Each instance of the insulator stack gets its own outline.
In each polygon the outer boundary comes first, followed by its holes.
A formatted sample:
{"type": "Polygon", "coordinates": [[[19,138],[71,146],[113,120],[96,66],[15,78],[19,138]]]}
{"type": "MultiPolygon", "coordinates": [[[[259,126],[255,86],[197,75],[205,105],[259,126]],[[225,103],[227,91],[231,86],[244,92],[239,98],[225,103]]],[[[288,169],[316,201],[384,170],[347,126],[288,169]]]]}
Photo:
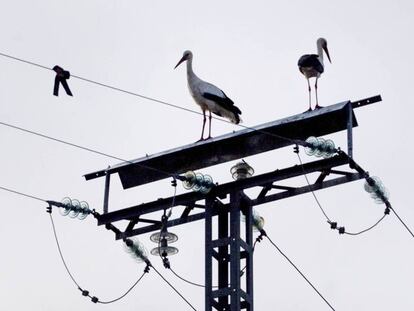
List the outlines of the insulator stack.
{"type": "Polygon", "coordinates": [[[176,242],[178,240],[178,236],[175,234],[167,231],[167,229],[166,228],[158,232],[154,233],[150,236],[150,240],[158,245],[157,247],[153,248],[150,252],[152,255],[165,257],[177,254],[179,250],[175,247],[170,246],[167,244],[176,242]]]}
{"type": "MultiPolygon", "coordinates": [[[[252,216],[253,230],[255,231],[259,231],[263,230],[265,222],[264,218],[261,216],[259,214],[254,208],[252,211],[252,216]]],[[[245,215],[242,215],[242,220],[245,221],[246,221],[246,219],[245,215]]]]}
{"type": "Polygon", "coordinates": [[[388,191],[383,184],[379,177],[373,176],[374,177],[370,177],[366,178],[366,182],[364,183],[364,187],[365,191],[367,191],[377,204],[382,204],[388,201],[389,199],[389,193],[388,191]]]}
{"type": "Polygon", "coordinates": [[[242,161],[237,163],[231,168],[230,172],[234,180],[238,180],[248,178],[254,175],[254,170],[246,161],[242,160],[242,161]]]}
{"type": "Polygon", "coordinates": [[[328,158],[334,155],[337,151],[335,145],[333,141],[329,139],[318,138],[313,136],[312,136],[306,139],[307,146],[305,148],[305,153],[310,156],[314,156],[319,157],[328,158]]]}
{"type": "Polygon", "coordinates": [[[89,207],[88,203],[84,201],[79,202],[77,199],[70,199],[69,197],[65,197],[61,202],[63,206],[61,207],[60,207],[59,211],[61,215],[65,216],[69,215],[69,217],[73,218],[77,218],[81,220],[84,220],[88,215],[92,213],[92,211],[89,207]]]}
{"type": "Polygon", "coordinates": [[[253,224],[254,230],[260,231],[263,230],[265,222],[264,218],[258,214],[254,209],[253,212],[253,224]]]}
{"type": "Polygon", "coordinates": [[[148,254],[146,249],[144,245],[136,238],[132,239],[125,239],[125,249],[127,253],[131,254],[131,255],[136,261],[140,263],[143,262],[148,262],[148,254]]]}
{"type": "Polygon", "coordinates": [[[200,192],[205,194],[209,192],[212,188],[215,185],[211,176],[206,174],[206,175],[200,173],[196,173],[192,171],[189,171],[184,174],[185,179],[186,179],[183,183],[183,187],[188,190],[192,189],[192,190],[196,192],[200,192]]]}

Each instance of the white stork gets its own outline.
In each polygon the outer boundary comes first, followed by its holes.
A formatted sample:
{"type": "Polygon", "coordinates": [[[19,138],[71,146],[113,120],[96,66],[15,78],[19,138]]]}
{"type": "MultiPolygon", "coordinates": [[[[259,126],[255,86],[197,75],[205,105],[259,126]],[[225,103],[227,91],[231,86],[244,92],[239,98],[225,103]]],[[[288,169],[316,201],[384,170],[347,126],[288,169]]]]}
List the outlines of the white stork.
{"type": "Polygon", "coordinates": [[[174,68],[177,68],[182,62],[187,61],[187,80],[190,93],[194,100],[200,107],[203,113],[203,123],[200,141],[204,139],[204,132],[206,120],[206,111],[209,111],[209,135],[207,139],[211,138],[211,127],[212,113],[222,117],[226,118],[233,123],[237,124],[241,122],[240,116],[241,112],[239,108],[234,105],[234,103],[222,90],[215,86],[198,78],[193,71],[192,66],[193,55],[192,52],[188,50],[184,52],[182,57],[174,68]]]}
{"type": "Polygon", "coordinates": [[[328,58],[329,62],[331,62],[326,39],[320,37],[317,41],[317,50],[318,54],[308,54],[304,55],[299,59],[298,64],[300,72],[306,77],[308,83],[309,99],[309,111],[311,111],[311,89],[309,79],[314,77],[316,78],[315,83],[316,104],[315,109],[320,108],[318,104],[317,85],[318,80],[321,75],[324,71],[323,52],[324,50],[328,58]]]}

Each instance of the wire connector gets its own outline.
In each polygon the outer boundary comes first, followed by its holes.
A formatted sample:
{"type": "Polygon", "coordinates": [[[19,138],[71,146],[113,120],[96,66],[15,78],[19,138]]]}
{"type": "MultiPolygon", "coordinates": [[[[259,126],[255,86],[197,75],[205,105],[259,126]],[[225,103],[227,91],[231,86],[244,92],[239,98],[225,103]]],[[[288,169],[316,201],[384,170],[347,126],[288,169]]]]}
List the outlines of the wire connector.
{"type": "Polygon", "coordinates": [[[339,234],[344,234],[345,232],[345,227],[339,227],[338,230],[339,234]]]}
{"type": "Polygon", "coordinates": [[[300,145],[296,144],[293,149],[294,153],[299,154],[299,146],[300,145]]]}
{"type": "Polygon", "coordinates": [[[162,257],[163,264],[166,269],[170,269],[171,267],[169,259],[165,256],[162,257]]]}
{"type": "Polygon", "coordinates": [[[259,244],[263,239],[265,237],[267,237],[267,234],[265,230],[263,229],[262,229],[258,232],[260,232],[260,234],[256,239],[256,240],[259,244]]]}
{"type": "Polygon", "coordinates": [[[91,301],[94,303],[98,303],[99,299],[95,296],[93,296],[92,298],[91,296],[91,301]]]}
{"type": "Polygon", "coordinates": [[[49,202],[49,204],[46,208],[46,212],[50,214],[52,214],[52,206],[49,202]]]}
{"type": "Polygon", "coordinates": [[[337,222],[333,222],[329,221],[327,222],[330,224],[330,228],[333,230],[337,229],[337,222]]]}

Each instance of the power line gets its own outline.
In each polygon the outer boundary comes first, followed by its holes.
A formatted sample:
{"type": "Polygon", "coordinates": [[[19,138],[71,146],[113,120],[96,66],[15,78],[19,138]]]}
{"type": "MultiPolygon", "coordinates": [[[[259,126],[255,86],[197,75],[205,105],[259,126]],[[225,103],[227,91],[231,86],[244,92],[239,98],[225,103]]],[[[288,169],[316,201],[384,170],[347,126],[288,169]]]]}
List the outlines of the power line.
{"type": "Polygon", "coordinates": [[[174,178],[179,177],[175,174],[139,163],[135,163],[128,160],[123,159],[91,148],[86,147],[73,143],[60,139],[47,135],[17,126],[12,124],[0,121],[0,125],[1,125],[17,130],[30,134],[46,139],[63,144],[79,149],[83,150],[109,158],[118,160],[119,161],[128,163],[161,173],[174,178]]]}
{"type": "MultiPolygon", "coordinates": [[[[311,188],[311,186],[308,178],[306,173],[305,172],[302,160],[298,152],[296,152],[297,156],[306,180],[308,186],[311,191],[312,194],[315,200],[321,211],[329,223],[331,222],[331,221],[327,214],[320,203],[314,192],[311,188]]],[[[298,149],[296,150],[298,151],[298,149]]]]}
{"type": "Polygon", "coordinates": [[[406,224],[396,212],[394,209],[395,208],[390,207],[390,208],[396,216],[398,219],[403,225],[407,230],[414,239],[414,235],[413,233],[410,229],[406,224]]]}
{"type": "Polygon", "coordinates": [[[57,234],[56,229],[52,215],[51,210],[50,210],[49,214],[53,231],[54,236],[60,257],[63,264],[68,275],[73,282],[82,293],[82,295],[91,298],[92,302],[96,303],[105,304],[110,304],[118,301],[122,299],[130,293],[136,286],[141,280],[144,276],[149,270],[146,268],[142,274],[125,293],[114,299],[106,301],[100,301],[97,297],[91,296],[87,290],[81,288],[81,287],[72,274],[67,264],[62,252],[59,240],[57,234]]]}
{"type": "Polygon", "coordinates": [[[175,288],[170,282],[166,279],[165,278],[154,266],[151,266],[158,275],[174,290],[194,311],[197,311],[193,305],[175,288]]]}
{"type": "Polygon", "coordinates": [[[70,278],[77,287],[79,289],[82,291],[82,290],[79,284],[75,279],[72,274],[66,262],[62,252],[57,234],[55,226],[52,215],[53,214],[49,213],[50,218],[54,236],[60,257],[67,273],[70,278]]]}
{"type": "Polygon", "coordinates": [[[122,299],[132,291],[135,287],[141,280],[145,275],[147,272],[147,270],[144,270],[144,272],[142,274],[132,286],[123,294],[117,298],[112,300],[106,301],[98,301],[98,303],[103,304],[110,304],[118,301],[122,299]]]}
{"type": "Polygon", "coordinates": [[[362,234],[371,230],[376,227],[379,223],[381,223],[388,214],[384,213],[384,215],[377,221],[371,226],[358,232],[344,232],[344,234],[350,235],[354,236],[362,234]]]}
{"type": "Polygon", "coordinates": [[[265,236],[269,241],[278,251],[296,270],[305,280],[314,290],[324,301],[333,311],[335,311],[335,310],[332,306],[327,300],[317,289],[309,280],[299,269],[289,258],[270,238],[266,235],[265,236]]]}
{"type": "Polygon", "coordinates": [[[40,68],[48,70],[53,71],[53,69],[43,65],[20,58],[11,55],[5,54],[0,52],[0,55],[4,57],[12,59],[18,61],[34,66],[40,67],[40,68]]]}
{"type": "MultiPolygon", "coordinates": [[[[161,100],[151,97],[127,90],[96,81],[76,75],[71,74],[71,77],[90,83],[113,90],[137,97],[143,99],[161,104],[170,107],[194,114],[198,115],[203,116],[203,113],[198,111],[187,108],[161,100]]],[[[293,143],[298,144],[304,144],[304,142],[300,140],[294,139],[289,138],[265,131],[256,129],[252,127],[247,126],[240,124],[235,124],[238,126],[242,128],[259,132],[293,143]]],[[[0,56],[1,56],[18,61],[34,66],[48,70],[53,71],[53,69],[49,67],[33,62],[7,54],[0,52],[0,56]]],[[[230,124],[236,125],[230,121],[218,117],[212,116],[213,119],[230,124]]]]}
{"type": "MultiPolygon", "coordinates": [[[[92,301],[103,304],[108,304],[113,303],[120,300],[130,293],[132,290],[140,281],[148,270],[145,270],[139,279],[123,294],[117,298],[107,301],[101,301],[95,297],[89,296],[89,292],[82,289],[79,284],[74,277],[69,268],[63,255],[57,233],[53,218],[50,210],[49,214],[53,233],[59,254],[62,262],[68,275],[72,281],[82,293],[84,295],[89,297],[93,299],[95,298],[97,299],[96,301],[92,300],[92,301]]],[[[24,197],[29,198],[47,203],[48,201],[35,196],[31,195],[21,192],[8,188],[0,186],[0,189],[5,191],[19,195],[24,197]]]]}
{"type": "MultiPolygon", "coordinates": [[[[178,274],[170,267],[168,269],[178,278],[183,281],[191,285],[198,287],[205,288],[205,285],[199,284],[188,280],[182,277],[178,274]]],[[[218,286],[214,286],[212,287],[216,287],[218,286]]]]}
{"type": "Polygon", "coordinates": [[[294,152],[296,153],[307,183],[308,187],[320,209],[330,225],[331,225],[331,229],[336,229],[338,230],[340,234],[345,234],[353,236],[356,236],[367,232],[371,230],[381,223],[389,213],[389,207],[385,208],[384,215],[372,225],[367,228],[357,232],[350,232],[345,230],[345,227],[337,227],[337,223],[331,221],[329,217],[323,208],[314,191],[312,190],[311,185],[308,178],[306,173],[305,172],[302,160],[299,154],[299,152],[294,152]]]}
{"type": "Polygon", "coordinates": [[[41,198],[31,195],[27,194],[14,190],[4,187],[0,186],[0,190],[1,189],[8,192],[12,193],[29,198],[36,200],[46,202],[47,204],[47,201],[41,198]]]}

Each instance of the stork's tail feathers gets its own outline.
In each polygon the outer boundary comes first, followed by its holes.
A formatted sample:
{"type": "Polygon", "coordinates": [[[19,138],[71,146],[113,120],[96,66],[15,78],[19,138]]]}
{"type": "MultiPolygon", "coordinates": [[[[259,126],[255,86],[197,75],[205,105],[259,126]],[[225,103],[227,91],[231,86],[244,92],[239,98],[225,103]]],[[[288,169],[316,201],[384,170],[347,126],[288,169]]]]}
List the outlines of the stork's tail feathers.
{"type": "Polygon", "coordinates": [[[235,124],[238,124],[242,122],[240,115],[242,114],[240,110],[237,106],[233,105],[228,107],[229,110],[225,110],[221,116],[226,118],[231,122],[235,124]]]}
{"type": "Polygon", "coordinates": [[[242,122],[242,118],[241,120],[240,116],[242,113],[238,107],[233,105],[232,107],[232,111],[230,112],[232,112],[234,116],[235,117],[231,119],[232,124],[233,123],[238,124],[242,122]]]}
{"type": "Polygon", "coordinates": [[[234,116],[231,120],[232,123],[237,124],[242,123],[242,119],[241,119],[239,114],[235,113],[234,112],[234,116]]]}

